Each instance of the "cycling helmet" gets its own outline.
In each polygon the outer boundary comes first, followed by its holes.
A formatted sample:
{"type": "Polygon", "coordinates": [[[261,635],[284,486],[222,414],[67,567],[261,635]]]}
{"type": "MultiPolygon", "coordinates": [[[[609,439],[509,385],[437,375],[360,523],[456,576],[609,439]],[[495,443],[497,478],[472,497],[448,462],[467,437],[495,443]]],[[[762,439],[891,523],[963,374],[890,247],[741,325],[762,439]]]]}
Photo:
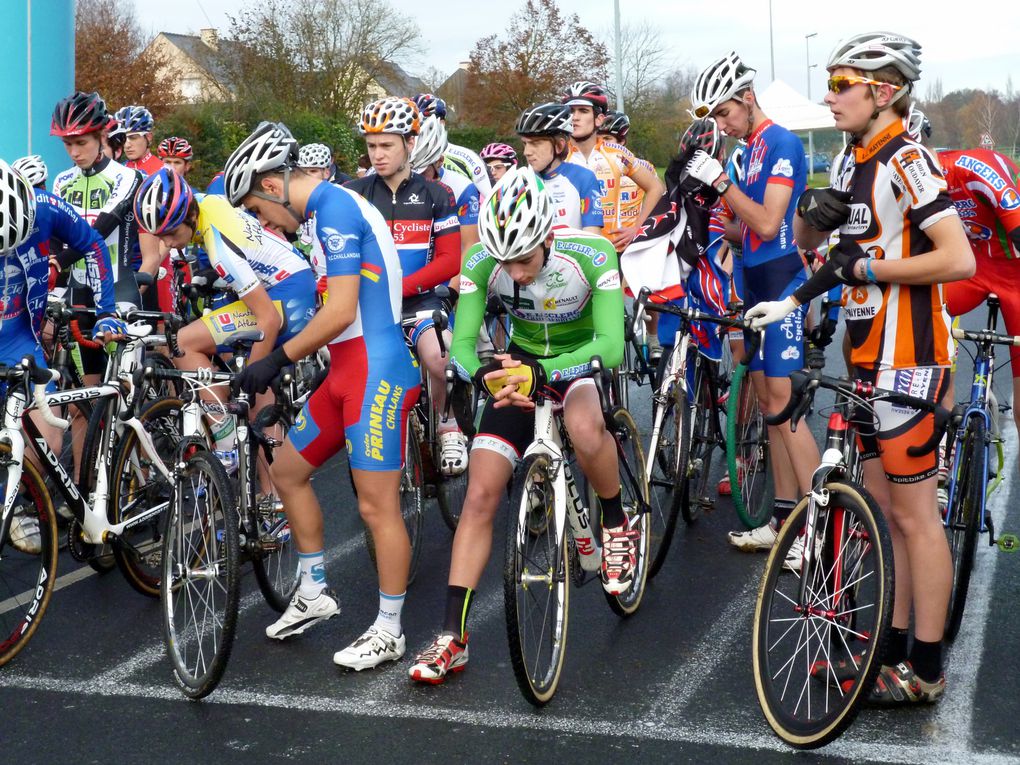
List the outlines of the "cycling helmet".
{"type": "Polygon", "coordinates": [[[301,168],[307,168],[328,169],[333,166],[333,157],[332,152],[327,145],[319,143],[312,143],[304,146],[299,150],[297,166],[301,168]]]}
{"type": "Polygon", "coordinates": [[[716,121],[710,118],[695,120],[686,130],[680,140],[678,151],[680,157],[700,149],[704,151],[713,157],[721,158],[723,146],[723,140],[716,121]]]}
{"type": "Polygon", "coordinates": [[[152,234],[162,234],[174,230],[184,222],[190,205],[194,198],[193,192],[183,177],[171,169],[166,167],[145,178],[136,193],[134,201],[134,215],[140,227],[145,231],[152,234]]]}
{"type": "Polygon", "coordinates": [[[595,112],[605,114],[608,109],[608,94],[605,88],[589,81],[576,81],[568,87],[562,101],[565,106],[591,106],[595,112]]]}
{"type": "Polygon", "coordinates": [[[744,65],[737,54],[732,51],[710,65],[698,75],[691,96],[691,114],[698,119],[706,118],[721,104],[736,97],[752,85],[756,71],[744,65]]]}
{"type": "Polygon", "coordinates": [[[517,154],[513,147],[503,143],[490,143],[481,149],[478,156],[484,161],[497,160],[504,161],[513,166],[517,166],[517,154]]]}
{"type": "Polygon", "coordinates": [[[421,172],[427,167],[439,161],[446,152],[448,145],[447,129],[436,114],[425,119],[422,124],[421,129],[409,157],[409,164],[414,172],[421,172]]]}
{"type": "Polygon", "coordinates": [[[406,136],[418,134],[420,126],[420,113],[418,108],[412,100],[405,98],[387,97],[373,102],[366,106],[362,114],[359,131],[362,135],[391,133],[406,136]]]}
{"type": "Polygon", "coordinates": [[[35,192],[25,177],[0,159],[0,252],[15,249],[27,241],[33,230],[36,209],[35,192]]]}
{"type": "Polygon", "coordinates": [[[53,112],[50,134],[61,137],[74,137],[107,129],[110,120],[105,103],[98,93],[77,91],[73,95],[59,101],[53,112]]]}
{"type": "Polygon", "coordinates": [[[530,167],[511,168],[497,184],[482,209],[479,220],[478,232],[481,243],[496,260],[504,263],[524,259],[545,240],[553,226],[555,215],[551,199],[542,182],[530,167]]]}
{"type": "Polygon", "coordinates": [[[158,155],[161,159],[170,158],[177,158],[190,161],[193,157],[193,149],[189,142],[183,138],[173,136],[165,139],[159,143],[157,151],[158,155]]]}
{"type": "Polygon", "coordinates": [[[904,120],[906,131],[912,140],[920,142],[923,138],[931,138],[932,126],[930,121],[924,113],[911,103],[907,117],[904,120]]]}
{"type": "Polygon", "coordinates": [[[910,83],[917,81],[920,77],[920,62],[921,46],[915,41],[907,37],[887,32],[871,32],[853,36],[839,43],[833,51],[826,66],[827,71],[839,67],[848,67],[866,71],[872,71],[887,67],[893,67],[910,83]]]}
{"type": "Polygon", "coordinates": [[[152,114],[146,107],[138,105],[131,105],[120,108],[114,116],[127,134],[142,133],[147,133],[152,132],[154,125],[152,114]]]}
{"type": "Polygon", "coordinates": [[[38,186],[45,183],[48,177],[48,168],[40,155],[28,155],[14,161],[10,166],[15,170],[21,173],[31,186],[38,186]]]}
{"type": "Polygon", "coordinates": [[[607,134],[622,140],[626,138],[630,128],[630,121],[628,116],[622,112],[614,111],[608,111],[602,124],[598,129],[599,134],[607,134]]]}
{"type": "Polygon", "coordinates": [[[571,136],[573,132],[572,121],[569,106],[555,103],[546,103],[533,106],[523,111],[517,122],[515,130],[520,136],[541,137],[571,136]]]}
{"type": "Polygon", "coordinates": [[[232,205],[237,206],[254,189],[256,177],[260,174],[273,171],[286,171],[295,166],[298,158],[297,143],[286,126],[282,123],[263,121],[232,153],[225,164],[223,179],[225,195],[232,205]]]}
{"type": "Polygon", "coordinates": [[[441,120],[445,120],[447,116],[447,106],[444,100],[430,93],[424,93],[416,95],[412,100],[419,110],[422,120],[434,114],[438,116],[441,120]]]}

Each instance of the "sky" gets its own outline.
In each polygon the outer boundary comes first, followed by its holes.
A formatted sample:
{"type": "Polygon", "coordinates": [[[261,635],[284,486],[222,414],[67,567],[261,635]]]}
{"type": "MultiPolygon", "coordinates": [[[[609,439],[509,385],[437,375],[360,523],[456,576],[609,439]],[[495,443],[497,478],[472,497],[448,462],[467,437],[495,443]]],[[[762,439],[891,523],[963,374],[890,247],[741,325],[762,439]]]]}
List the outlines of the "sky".
{"type": "MultiPolygon", "coordinates": [[[[659,28],[672,65],[701,69],[733,48],[758,73],[758,84],[771,82],[773,55],[775,75],[806,96],[808,63],[814,64],[810,76],[810,96],[819,101],[825,90],[825,65],[829,52],[843,37],[875,27],[914,37],[922,46],[922,79],[917,93],[923,97],[927,84],[940,78],[945,94],[961,88],[1006,89],[1008,74],[1014,73],[1014,86],[1020,89],[1020,47],[1015,40],[1020,24],[1020,2],[988,0],[975,4],[982,10],[970,19],[964,18],[959,6],[944,4],[945,12],[924,10],[916,4],[883,0],[856,0],[852,4],[815,0],[724,0],[714,12],[710,3],[681,0],[627,0],[622,4],[623,24],[651,22],[659,28]],[[770,6],[773,32],[771,50],[769,32],[770,6]]],[[[443,0],[441,13],[423,10],[425,3],[406,0],[389,0],[390,6],[417,19],[425,52],[400,61],[411,74],[420,75],[433,66],[447,75],[466,59],[478,38],[503,31],[509,18],[524,2],[495,2],[472,0],[443,0]]],[[[189,34],[211,25],[229,37],[228,14],[237,14],[246,0],[176,0],[172,3],[153,3],[148,0],[133,0],[141,28],[152,36],[161,31],[189,34]]],[[[583,24],[603,39],[610,40],[613,17],[613,0],[558,0],[562,12],[578,14],[583,24]]]]}

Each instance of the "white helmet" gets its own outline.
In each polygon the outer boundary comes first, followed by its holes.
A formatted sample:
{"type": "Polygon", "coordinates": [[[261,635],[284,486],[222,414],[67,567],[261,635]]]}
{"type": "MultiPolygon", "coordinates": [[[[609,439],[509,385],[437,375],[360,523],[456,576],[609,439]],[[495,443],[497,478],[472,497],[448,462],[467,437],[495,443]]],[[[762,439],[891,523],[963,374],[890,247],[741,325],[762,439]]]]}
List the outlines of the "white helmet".
{"type": "Polygon", "coordinates": [[[714,62],[699,74],[691,95],[691,114],[698,119],[710,116],[713,110],[726,101],[734,98],[752,85],[756,70],[746,67],[735,52],[731,51],[724,57],[714,62]]]}
{"type": "Polygon", "coordinates": [[[919,142],[925,137],[930,138],[932,131],[932,126],[930,121],[924,113],[912,103],[909,108],[908,115],[904,119],[905,130],[912,140],[919,142]]]}
{"type": "Polygon", "coordinates": [[[920,61],[921,47],[916,41],[904,36],[886,32],[871,32],[852,36],[838,44],[831,54],[826,67],[830,71],[837,67],[848,67],[866,71],[872,71],[890,66],[896,68],[908,82],[916,82],[920,77],[920,61]]]}
{"type": "Polygon", "coordinates": [[[17,248],[27,240],[31,234],[34,226],[36,209],[35,191],[23,175],[12,168],[4,161],[0,159],[0,253],[17,248]]]}
{"type": "Polygon", "coordinates": [[[319,143],[312,143],[301,147],[298,156],[297,167],[304,168],[329,169],[333,164],[332,152],[327,145],[319,143]]]}
{"type": "Polygon", "coordinates": [[[13,162],[11,167],[23,175],[30,185],[35,186],[45,183],[48,177],[48,170],[46,165],[41,156],[33,154],[18,159],[13,162]]]}
{"type": "Polygon", "coordinates": [[[482,209],[478,226],[478,232],[481,243],[494,258],[501,262],[509,262],[526,258],[545,240],[553,226],[555,215],[551,199],[542,182],[530,167],[509,169],[500,180],[482,209]]]}
{"type": "Polygon", "coordinates": [[[410,155],[409,162],[413,172],[421,172],[425,168],[439,161],[447,151],[448,145],[448,136],[446,128],[438,116],[434,114],[423,121],[420,131],[410,155]]]}
{"type": "Polygon", "coordinates": [[[237,206],[253,189],[257,175],[271,171],[288,169],[296,165],[298,157],[297,143],[284,123],[274,123],[264,121],[236,148],[225,163],[223,179],[225,194],[232,205],[237,206]]]}

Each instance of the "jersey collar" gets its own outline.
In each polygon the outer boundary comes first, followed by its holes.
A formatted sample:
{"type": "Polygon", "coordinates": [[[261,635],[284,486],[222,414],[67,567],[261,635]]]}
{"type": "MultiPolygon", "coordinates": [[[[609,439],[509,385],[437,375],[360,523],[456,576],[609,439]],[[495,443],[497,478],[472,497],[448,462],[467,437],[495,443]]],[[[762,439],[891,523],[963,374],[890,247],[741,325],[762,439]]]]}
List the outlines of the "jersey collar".
{"type": "Polygon", "coordinates": [[[874,157],[876,153],[898,135],[905,132],[905,130],[902,120],[897,119],[892,122],[885,129],[875,136],[867,146],[863,147],[855,146],[854,151],[855,160],[858,165],[874,157]]]}
{"type": "Polygon", "coordinates": [[[766,118],[752,133],[747,139],[746,143],[749,145],[756,141],[766,129],[774,124],[771,119],[766,118]]]}
{"type": "Polygon", "coordinates": [[[112,160],[104,154],[101,153],[100,157],[97,162],[90,167],[86,169],[81,170],[82,175],[89,177],[97,175],[103,172],[108,167],[112,160]]]}

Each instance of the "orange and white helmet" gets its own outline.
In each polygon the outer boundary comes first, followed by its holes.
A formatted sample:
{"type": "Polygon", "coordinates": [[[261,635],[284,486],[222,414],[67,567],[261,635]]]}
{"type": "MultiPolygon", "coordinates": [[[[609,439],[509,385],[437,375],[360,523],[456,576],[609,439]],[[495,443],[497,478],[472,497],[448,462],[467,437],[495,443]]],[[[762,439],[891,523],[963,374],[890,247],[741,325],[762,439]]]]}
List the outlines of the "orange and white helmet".
{"type": "Polygon", "coordinates": [[[420,128],[420,114],[417,106],[409,98],[387,97],[368,104],[363,111],[359,126],[359,131],[362,135],[377,134],[395,134],[403,136],[417,135],[420,128]]]}

